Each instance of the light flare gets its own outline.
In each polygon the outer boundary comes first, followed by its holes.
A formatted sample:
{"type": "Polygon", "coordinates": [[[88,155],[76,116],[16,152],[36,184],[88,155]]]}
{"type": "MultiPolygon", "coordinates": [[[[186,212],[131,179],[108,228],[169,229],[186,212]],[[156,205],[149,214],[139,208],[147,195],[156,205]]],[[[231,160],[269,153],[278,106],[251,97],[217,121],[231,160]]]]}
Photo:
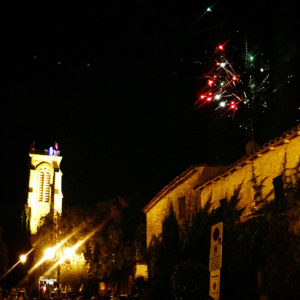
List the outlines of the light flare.
{"type": "MultiPolygon", "coordinates": [[[[51,251],[52,251],[56,252],[59,248],[60,249],[62,245],[63,245],[77,233],[78,233],[79,229],[77,229],[75,230],[59,243],[54,246],[51,251]]],[[[45,255],[28,271],[28,275],[32,274],[34,270],[35,270],[42,264],[49,259],[45,255]]]]}
{"type": "Polygon", "coordinates": [[[26,261],[27,257],[34,249],[34,248],[30,249],[26,254],[22,254],[17,262],[7,271],[0,277],[0,281],[1,280],[7,276],[15,267],[21,263],[24,263],[26,261]]]}
{"type": "MultiPolygon", "coordinates": [[[[99,225],[95,228],[89,233],[81,240],[76,243],[72,248],[72,251],[75,253],[77,249],[81,246],[88,240],[96,233],[103,228],[106,224],[111,218],[111,216],[109,216],[99,225]]],[[[57,266],[61,264],[65,261],[66,257],[64,254],[60,259],[56,262],[46,271],[44,275],[48,273],[49,273],[57,268],[57,266]]]]}

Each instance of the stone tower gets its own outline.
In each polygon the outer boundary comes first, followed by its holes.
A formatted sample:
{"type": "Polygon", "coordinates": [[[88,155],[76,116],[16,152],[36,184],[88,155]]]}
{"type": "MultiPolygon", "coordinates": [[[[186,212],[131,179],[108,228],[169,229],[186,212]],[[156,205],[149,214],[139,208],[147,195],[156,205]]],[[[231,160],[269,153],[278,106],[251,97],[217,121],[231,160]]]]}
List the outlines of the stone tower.
{"type": "Polygon", "coordinates": [[[27,216],[29,223],[30,231],[32,235],[36,234],[39,226],[42,225],[42,218],[51,213],[53,220],[62,213],[62,201],[63,197],[62,190],[62,173],[60,169],[60,165],[62,158],[58,149],[57,142],[54,146],[42,151],[35,150],[33,146],[31,147],[29,155],[30,159],[30,168],[27,207],[27,216]]]}

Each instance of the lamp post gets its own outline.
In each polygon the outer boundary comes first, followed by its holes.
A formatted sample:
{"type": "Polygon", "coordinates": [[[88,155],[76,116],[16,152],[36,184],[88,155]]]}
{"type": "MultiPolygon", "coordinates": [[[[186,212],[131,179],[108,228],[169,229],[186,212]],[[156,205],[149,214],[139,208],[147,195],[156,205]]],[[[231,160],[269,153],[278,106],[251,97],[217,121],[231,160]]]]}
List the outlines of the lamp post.
{"type": "Polygon", "coordinates": [[[56,274],[57,288],[57,292],[59,298],[60,296],[60,287],[61,267],[61,263],[72,258],[75,253],[75,247],[68,247],[63,249],[63,252],[60,247],[56,246],[57,247],[47,248],[44,252],[44,260],[49,260],[56,261],[56,274]]]}
{"type": "Polygon", "coordinates": [[[47,248],[44,252],[44,259],[47,260],[58,261],[58,263],[56,269],[56,273],[57,291],[58,297],[60,297],[60,257],[61,257],[60,253],[60,249],[55,248],[57,247],[53,247],[51,248],[47,248]]]}

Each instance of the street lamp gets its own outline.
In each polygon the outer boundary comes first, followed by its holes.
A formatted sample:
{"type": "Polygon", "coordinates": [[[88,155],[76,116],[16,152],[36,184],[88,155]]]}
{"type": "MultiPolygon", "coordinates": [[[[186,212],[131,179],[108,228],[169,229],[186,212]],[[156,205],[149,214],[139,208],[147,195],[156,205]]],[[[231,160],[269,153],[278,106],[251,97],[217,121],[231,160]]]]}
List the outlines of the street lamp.
{"type": "Polygon", "coordinates": [[[52,248],[47,248],[44,252],[44,259],[47,260],[53,260],[55,256],[56,249],[52,248]]]}
{"type": "Polygon", "coordinates": [[[25,263],[27,260],[27,256],[23,254],[22,255],[21,254],[19,258],[21,263],[24,264],[25,264],[25,263]]]}
{"type": "Polygon", "coordinates": [[[73,256],[75,254],[76,248],[74,247],[68,247],[62,250],[61,248],[61,244],[59,244],[54,247],[45,249],[43,259],[44,261],[49,260],[56,261],[56,262],[53,267],[56,268],[56,272],[57,288],[58,296],[60,296],[60,281],[61,263],[62,263],[66,260],[70,260],[73,256]]]}
{"type": "Polygon", "coordinates": [[[44,250],[44,254],[43,258],[44,260],[48,260],[57,261],[58,259],[58,263],[56,269],[57,275],[56,273],[57,287],[58,296],[60,296],[60,271],[59,256],[60,250],[57,246],[55,247],[48,248],[44,250]]]}
{"type": "Polygon", "coordinates": [[[75,250],[72,246],[71,248],[68,248],[64,249],[63,259],[66,260],[70,260],[73,256],[75,254],[75,250]]]}

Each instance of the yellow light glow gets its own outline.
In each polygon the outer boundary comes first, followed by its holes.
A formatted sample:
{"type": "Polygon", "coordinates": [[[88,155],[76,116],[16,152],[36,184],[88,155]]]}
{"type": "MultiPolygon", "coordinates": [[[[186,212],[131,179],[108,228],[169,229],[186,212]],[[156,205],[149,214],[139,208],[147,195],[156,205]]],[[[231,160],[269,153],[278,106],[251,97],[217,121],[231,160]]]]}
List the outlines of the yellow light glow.
{"type": "Polygon", "coordinates": [[[136,264],[135,269],[135,278],[142,277],[146,279],[148,279],[148,266],[145,264],[136,264]]]}
{"type": "Polygon", "coordinates": [[[99,285],[99,289],[103,291],[106,290],[106,283],[104,282],[100,282],[99,285]]]}
{"type": "MultiPolygon", "coordinates": [[[[76,229],[68,236],[54,247],[54,251],[56,251],[61,248],[62,244],[63,245],[77,233],[79,229],[76,229]]],[[[41,260],[36,263],[28,272],[28,276],[29,275],[43,263],[48,259],[44,255],[41,260]]],[[[27,278],[26,276],[25,280],[27,278]]]]}
{"type": "Polygon", "coordinates": [[[75,249],[73,247],[71,248],[66,248],[64,251],[64,256],[63,254],[64,259],[71,259],[72,257],[75,253],[75,249]]]}
{"type": "Polygon", "coordinates": [[[27,259],[26,255],[22,255],[19,257],[21,262],[22,263],[24,264],[25,263],[27,259]]]}
{"type": "Polygon", "coordinates": [[[55,248],[47,248],[44,252],[44,258],[47,260],[53,259],[55,256],[55,248]]]}
{"type": "MultiPolygon", "coordinates": [[[[103,220],[103,222],[96,227],[95,226],[94,230],[89,233],[81,240],[76,243],[72,248],[74,252],[82,245],[88,240],[97,232],[102,229],[107,222],[111,219],[111,216],[110,216],[103,220]]],[[[64,259],[64,257],[61,257],[57,262],[53,264],[51,268],[46,271],[46,273],[53,271],[59,264],[63,263],[64,259]]]]}
{"type": "MultiPolygon", "coordinates": [[[[21,257],[20,257],[18,262],[16,263],[0,277],[0,281],[1,280],[7,276],[21,261],[22,263],[21,257]]],[[[30,250],[25,254],[23,255],[26,257],[35,249],[33,248],[30,250]]]]}

